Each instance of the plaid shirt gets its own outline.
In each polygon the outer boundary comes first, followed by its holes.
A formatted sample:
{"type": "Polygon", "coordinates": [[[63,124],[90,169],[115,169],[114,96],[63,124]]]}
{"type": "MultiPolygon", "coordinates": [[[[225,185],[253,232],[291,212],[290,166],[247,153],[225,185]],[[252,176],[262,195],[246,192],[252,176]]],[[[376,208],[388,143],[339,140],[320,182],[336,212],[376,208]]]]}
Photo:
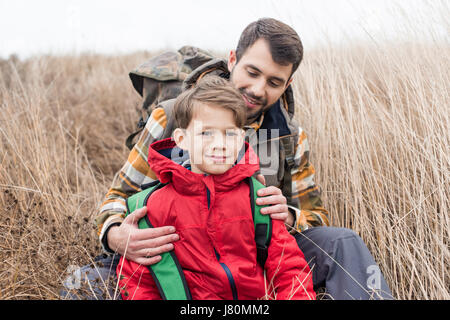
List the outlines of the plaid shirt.
{"type": "MultiPolygon", "coordinates": [[[[147,162],[149,145],[156,141],[171,136],[172,125],[168,125],[168,118],[163,108],[159,107],[152,112],[142,133],[129,155],[126,163],[116,175],[96,218],[99,237],[105,251],[110,251],[106,244],[105,237],[108,228],[123,221],[126,211],[125,199],[135,193],[142,191],[141,187],[156,180],[156,175],[150,168],[147,162]]],[[[305,132],[299,127],[299,137],[295,151],[295,162],[300,164],[292,169],[292,199],[299,199],[300,208],[289,206],[292,212],[295,212],[295,219],[294,228],[291,233],[300,232],[311,227],[329,225],[328,213],[322,206],[319,188],[314,182],[314,167],[309,161],[309,146],[305,132]]],[[[250,127],[257,130],[261,121],[254,123],[250,127]]]]}

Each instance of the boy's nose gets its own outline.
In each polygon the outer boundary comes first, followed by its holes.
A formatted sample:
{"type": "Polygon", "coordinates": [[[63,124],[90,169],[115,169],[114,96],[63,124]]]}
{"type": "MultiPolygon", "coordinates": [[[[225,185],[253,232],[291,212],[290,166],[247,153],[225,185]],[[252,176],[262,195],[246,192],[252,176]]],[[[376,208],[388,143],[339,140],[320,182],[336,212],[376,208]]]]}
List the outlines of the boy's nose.
{"type": "Polygon", "coordinates": [[[225,140],[225,136],[222,134],[214,134],[212,143],[212,147],[215,149],[221,149],[225,150],[225,144],[226,146],[225,140]]]}

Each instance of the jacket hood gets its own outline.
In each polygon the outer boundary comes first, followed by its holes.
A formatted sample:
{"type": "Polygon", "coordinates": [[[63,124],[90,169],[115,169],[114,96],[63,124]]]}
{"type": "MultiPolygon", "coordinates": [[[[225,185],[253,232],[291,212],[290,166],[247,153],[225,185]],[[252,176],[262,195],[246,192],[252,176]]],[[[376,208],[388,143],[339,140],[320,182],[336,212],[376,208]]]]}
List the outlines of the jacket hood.
{"type": "Polygon", "coordinates": [[[195,173],[180,164],[184,160],[189,159],[187,153],[180,149],[170,137],[169,138],[152,143],[149,148],[148,163],[157,176],[160,182],[165,183],[172,183],[175,189],[180,192],[188,194],[194,194],[204,192],[206,184],[207,189],[218,191],[226,191],[234,188],[243,180],[255,174],[259,169],[259,161],[258,157],[249,144],[245,142],[243,149],[239,156],[236,164],[224,173],[219,175],[206,175],[195,173]]]}

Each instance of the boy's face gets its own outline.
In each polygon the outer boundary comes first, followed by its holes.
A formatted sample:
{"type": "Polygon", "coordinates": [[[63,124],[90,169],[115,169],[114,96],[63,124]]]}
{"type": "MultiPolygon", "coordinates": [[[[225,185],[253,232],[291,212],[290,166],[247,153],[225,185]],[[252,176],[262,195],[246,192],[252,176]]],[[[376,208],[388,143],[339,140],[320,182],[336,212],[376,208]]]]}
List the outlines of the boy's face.
{"type": "Polygon", "coordinates": [[[196,103],[193,116],[187,128],[185,129],[177,128],[174,132],[174,138],[177,145],[184,150],[189,152],[192,172],[204,174],[221,174],[225,172],[233,166],[243,145],[244,139],[244,131],[235,126],[234,113],[230,110],[217,106],[200,103],[196,103]]]}
{"type": "Polygon", "coordinates": [[[231,51],[228,63],[228,67],[231,71],[231,75],[230,79],[235,87],[242,93],[247,106],[247,114],[249,119],[266,109],[277,101],[291,82],[292,64],[284,65],[280,65],[273,60],[268,42],[261,38],[246,50],[238,62],[236,60],[236,55],[235,51],[231,51]]]}

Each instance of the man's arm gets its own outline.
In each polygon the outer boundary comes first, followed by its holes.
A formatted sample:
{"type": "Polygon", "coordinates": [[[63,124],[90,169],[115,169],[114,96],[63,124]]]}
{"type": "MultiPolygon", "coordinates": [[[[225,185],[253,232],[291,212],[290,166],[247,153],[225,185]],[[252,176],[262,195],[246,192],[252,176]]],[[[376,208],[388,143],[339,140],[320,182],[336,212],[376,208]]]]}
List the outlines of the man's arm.
{"type": "Polygon", "coordinates": [[[111,253],[113,248],[109,248],[107,236],[111,228],[115,228],[123,222],[126,211],[125,200],[130,196],[142,190],[141,187],[156,180],[156,176],[150,168],[147,161],[148,155],[148,150],[151,143],[164,137],[167,124],[167,118],[163,108],[156,108],[152,113],[146,125],[137,142],[129,154],[127,161],[121,169],[115,176],[111,187],[106,195],[105,199],[100,208],[99,213],[95,220],[98,230],[98,234],[104,250],[111,253]]]}
{"type": "Polygon", "coordinates": [[[329,215],[327,210],[323,207],[319,187],[315,184],[314,179],[315,170],[313,165],[309,162],[309,146],[306,133],[299,127],[299,139],[296,146],[295,161],[296,166],[291,170],[292,178],[292,195],[288,196],[287,203],[289,204],[298,202],[300,204],[298,208],[293,205],[289,205],[290,212],[295,212],[295,219],[292,232],[302,232],[310,227],[323,226],[329,226],[329,215]]]}

